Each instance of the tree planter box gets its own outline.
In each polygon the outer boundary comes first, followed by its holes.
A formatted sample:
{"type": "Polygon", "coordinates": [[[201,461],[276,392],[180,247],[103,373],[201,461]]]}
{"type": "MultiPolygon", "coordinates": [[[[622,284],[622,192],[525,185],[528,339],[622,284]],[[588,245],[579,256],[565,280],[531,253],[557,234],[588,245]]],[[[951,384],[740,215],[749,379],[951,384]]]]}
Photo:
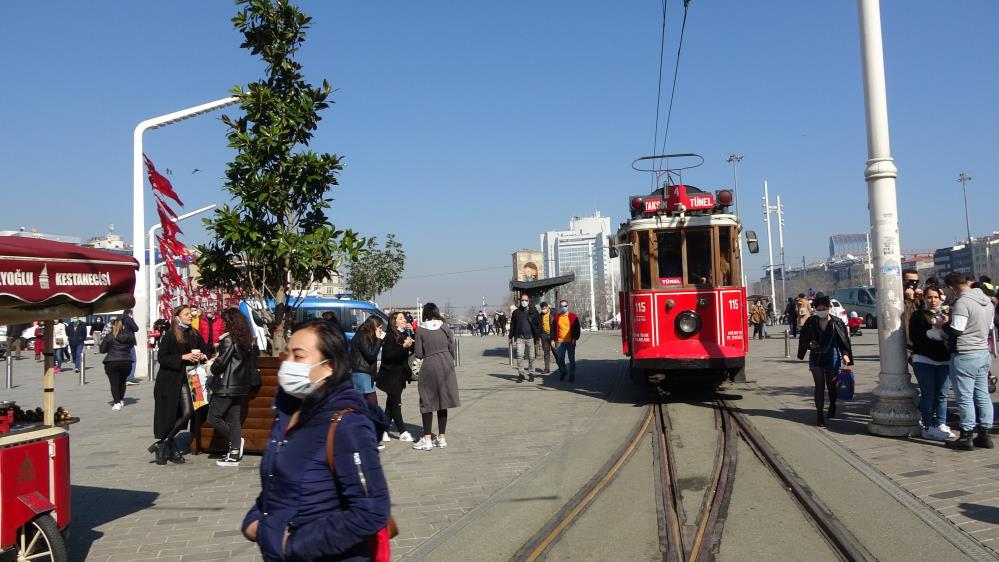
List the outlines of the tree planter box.
{"type": "MultiPolygon", "coordinates": [[[[276,415],[271,409],[278,387],[277,372],[284,357],[258,356],[256,363],[261,375],[262,385],[255,394],[247,397],[248,406],[242,411],[242,436],[245,441],[244,453],[262,453],[265,448],[273,426],[276,415]]],[[[216,438],[214,429],[206,423],[202,423],[192,444],[192,451],[196,454],[203,452],[225,452],[228,444],[221,436],[216,438]]],[[[199,410],[203,422],[209,408],[205,407],[199,410]]]]}

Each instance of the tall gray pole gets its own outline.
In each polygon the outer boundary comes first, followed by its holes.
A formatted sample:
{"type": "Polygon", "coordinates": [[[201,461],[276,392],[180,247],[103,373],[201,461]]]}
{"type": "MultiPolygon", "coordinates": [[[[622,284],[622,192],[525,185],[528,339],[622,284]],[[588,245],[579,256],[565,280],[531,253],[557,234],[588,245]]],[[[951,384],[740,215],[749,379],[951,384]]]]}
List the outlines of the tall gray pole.
{"type": "MultiPolygon", "coordinates": [[[[786,301],[786,293],[785,272],[786,268],[783,230],[784,220],[783,209],[781,201],[781,195],[776,195],[776,210],[778,218],[779,244],[780,250],[781,280],[781,300],[778,302],[783,306],[786,301]]],[[[777,312],[777,304],[775,301],[774,305],[775,313],[777,312]]]]}
{"type": "Polygon", "coordinates": [[[769,261],[770,286],[771,290],[771,302],[775,302],[776,295],[773,258],[772,245],[772,233],[770,217],[772,208],[769,203],[768,185],[766,179],[764,182],[764,204],[765,220],[767,228],[768,257],[769,261]]]}
{"type": "MultiPolygon", "coordinates": [[[[736,215],[738,216],[741,224],[741,216],[739,204],[740,199],[738,193],[738,178],[737,169],[738,163],[742,161],[744,157],[743,155],[732,154],[725,160],[733,165],[733,176],[734,182],[733,193],[736,209],[736,215]]],[[[746,277],[744,267],[741,271],[741,283],[743,287],[746,287],[746,277]]],[[[740,252],[741,252],[742,235],[740,230],[738,240],[740,252]]]]}
{"type": "Polygon", "coordinates": [[[964,201],[966,216],[967,240],[967,245],[971,260],[971,275],[976,276],[975,267],[974,252],[972,246],[972,238],[970,230],[970,221],[968,207],[968,202],[966,184],[972,180],[972,178],[963,172],[961,172],[957,181],[961,183],[963,188],[964,201]]]}
{"type": "Polygon", "coordinates": [[[872,420],[868,425],[868,431],[875,435],[892,436],[919,435],[919,416],[912,399],[917,394],[908,373],[905,340],[901,324],[903,309],[900,248],[895,180],[897,173],[890,151],[888,119],[879,0],[858,0],[868,147],[868,158],[864,175],[868,184],[869,207],[875,255],[880,371],[879,382],[873,394],[879,399],[871,411],[872,420]]]}

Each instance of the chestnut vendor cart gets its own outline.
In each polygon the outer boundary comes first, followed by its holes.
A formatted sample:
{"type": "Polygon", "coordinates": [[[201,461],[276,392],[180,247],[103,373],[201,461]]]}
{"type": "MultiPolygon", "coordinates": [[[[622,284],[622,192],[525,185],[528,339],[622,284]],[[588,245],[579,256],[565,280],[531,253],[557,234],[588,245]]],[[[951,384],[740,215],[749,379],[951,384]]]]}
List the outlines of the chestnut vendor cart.
{"type": "Polygon", "coordinates": [[[0,559],[33,560],[60,562],[68,559],[64,536],[71,519],[69,433],[66,424],[55,423],[53,324],[54,319],[120,310],[134,306],[135,272],[139,265],[132,257],[73,245],[30,238],[0,236],[0,325],[41,320],[45,326],[45,353],[42,402],[43,421],[39,423],[16,423],[13,418],[13,403],[0,401],[0,559]]]}

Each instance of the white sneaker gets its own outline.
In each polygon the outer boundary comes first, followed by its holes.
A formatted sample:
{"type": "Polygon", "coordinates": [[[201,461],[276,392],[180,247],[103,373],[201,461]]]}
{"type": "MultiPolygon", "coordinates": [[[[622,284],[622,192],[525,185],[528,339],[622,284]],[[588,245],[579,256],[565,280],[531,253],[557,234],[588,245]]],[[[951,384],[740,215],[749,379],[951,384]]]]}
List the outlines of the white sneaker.
{"type": "Polygon", "coordinates": [[[925,439],[940,441],[945,441],[950,438],[950,432],[944,432],[936,427],[930,427],[932,428],[922,430],[922,437],[925,439]]]}
{"type": "Polygon", "coordinates": [[[429,451],[433,449],[433,444],[430,440],[423,437],[419,441],[415,442],[412,448],[418,450],[422,450],[429,451]]]}
{"type": "Polygon", "coordinates": [[[951,429],[945,424],[940,424],[937,429],[945,433],[951,438],[955,438],[957,437],[951,429]]]}
{"type": "Polygon", "coordinates": [[[414,440],[410,433],[407,430],[399,435],[399,441],[406,442],[413,442],[414,440]]]}
{"type": "Polygon", "coordinates": [[[433,445],[439,448],[447,448],[447,444],[446,439],[442,436],[437,436],[433,441],[433,445]]]}
{"type": "Polygon", "coordinates": [[[239,458],[241,459],[243,456],[244,449],[245,443],[245,438],[241,437],[239,451],[239,458]]]}
{"type": "Polygon", "coordinates": [[[121,402],[117,402],[111,407],[112,411],[120,411],[123,407],[123,403],[121,402]]]}
{"type": "Polygon", "coordinates": [[[383,442],[389,442],[390,440],[390,438],[387,432],[383,432],[382,441],[383,442]]]}

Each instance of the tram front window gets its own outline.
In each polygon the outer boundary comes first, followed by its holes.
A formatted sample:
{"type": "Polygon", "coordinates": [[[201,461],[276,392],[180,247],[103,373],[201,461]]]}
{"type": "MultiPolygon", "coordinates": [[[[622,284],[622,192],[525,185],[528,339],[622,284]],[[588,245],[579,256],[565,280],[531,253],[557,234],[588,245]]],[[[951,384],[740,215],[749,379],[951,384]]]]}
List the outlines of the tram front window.
{"type": "Polygon", "coordinates": [[[733,278],[733,270],[732,266],[733,254],[732,250],[733,242],[732,231],[730,227],[719,227],[719,270],[720,284],[724,286],[730,286],[734,285],[733,278]]]}
{"type": "Polygon", "coordinates": [[[662,281],[674,279],[682,281],[683,275],[682,248],[681,232],[671,231],[673,232],[661,232],[657,233],[658,250],[658,268],[660,280],[660,286],[666,286],[672,284],[668,281],[662,281]]]}
{"type": "Polygon", "coordinates": [[[686,234],[687,254],[687,284],[700,285],[713,284],[713,269],[714,253],[712,249],[712,230],[688,230],[686,234]]]}

